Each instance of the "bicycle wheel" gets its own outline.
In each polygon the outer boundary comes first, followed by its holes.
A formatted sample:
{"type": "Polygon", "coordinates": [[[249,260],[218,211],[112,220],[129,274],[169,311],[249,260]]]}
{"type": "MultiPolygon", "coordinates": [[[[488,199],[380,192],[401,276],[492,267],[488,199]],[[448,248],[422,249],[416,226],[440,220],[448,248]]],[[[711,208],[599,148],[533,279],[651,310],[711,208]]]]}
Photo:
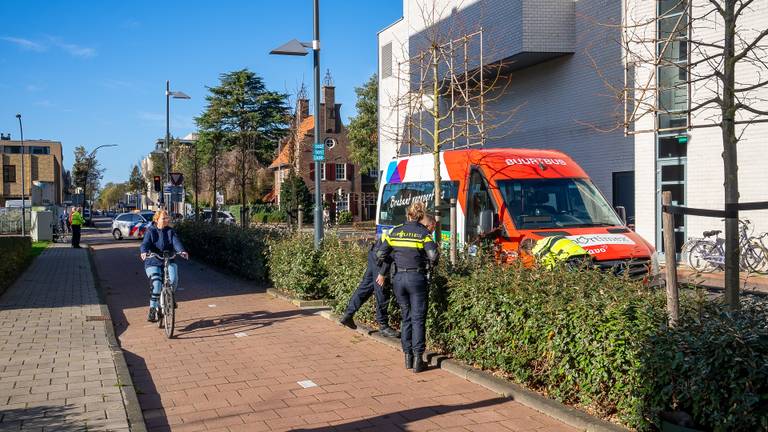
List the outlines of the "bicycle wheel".
{"type": "Polygon", "coordinates": [[[681,248],[680,255],[680,262],[686,263],[689,262],[689,258],[690,250],[702,239],[698,238],[691,238],[685,242],[681,248]]]}
{"type": "Polygon", "coordinates": [[[761,274],[768,274],[768,251],[757,242],[753,241],[748,244],[742,251],[743,259],[749,270],[761,274]]]}
{"type": "Polygon", "coordinates": [[[714,271],[718,266],[711,261],[712,257],[717,254],[717,247],[714,242],[704,241],[698,241],[690,250],[688,254],[688,263],[691,268],[697,271],[707,273],[714,271]]]}
{"type": "Polygon", "coordinates": [[[174,297],[173,290],[169,287],[164,287],[163,292],[164,298],[163,307],[163,317],[165,333],[167,338],[171,338],[173,337],[175,322],[174,297]]]}

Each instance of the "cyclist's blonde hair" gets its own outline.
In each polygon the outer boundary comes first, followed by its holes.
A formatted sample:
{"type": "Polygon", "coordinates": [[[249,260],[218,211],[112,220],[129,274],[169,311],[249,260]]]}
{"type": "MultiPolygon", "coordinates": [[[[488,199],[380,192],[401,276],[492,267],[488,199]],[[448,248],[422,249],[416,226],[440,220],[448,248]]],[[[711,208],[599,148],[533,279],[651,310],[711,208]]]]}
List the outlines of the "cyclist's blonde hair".
{"type": "Polygon", "coordinates": [[[169,216],[167,210],[159,210],[154,214],[153,219],[154,222],[158,222],[163,215],[169,216]]]}
{"type": "Polygon", "coordinates": [[[409,207],[407,211],[407,217],[409,221],[420,221],[425,217],[426,213],[426,203],[422,201],[414,201],[409,207]]]}

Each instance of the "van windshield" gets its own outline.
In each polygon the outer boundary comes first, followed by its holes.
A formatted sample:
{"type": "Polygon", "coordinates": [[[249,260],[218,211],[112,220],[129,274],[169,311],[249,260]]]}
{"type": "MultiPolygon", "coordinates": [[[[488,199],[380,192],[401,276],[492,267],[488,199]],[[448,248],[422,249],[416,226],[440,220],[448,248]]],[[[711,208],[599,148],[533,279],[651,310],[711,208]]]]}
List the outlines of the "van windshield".
{"type": "Polygon", "coordinates": [[[517,229],[540,229],[560,227],[574,227],[617,226],[623,225],[612,208],[594,185],[587,179],[561,178],[557,179],[499,180],[497,184],[517,229]]]}
{"type": "MultiPolygon", "coordinates": [[[[434,211],[434,182],[430,181],[422,182],[391,183],[385,185],[382,194],[379,217],[379,224],[384,225],[396,225],[406,223],[406,211],[410,204],[417,201],[425,201],[429,212],[434,211]]],[[[449,199],[457,196],[458,183],[454,181],[443,181],[441,184],[441,197],[442,207],[440,216],[443,221],[449,220],[449,199]]]]}

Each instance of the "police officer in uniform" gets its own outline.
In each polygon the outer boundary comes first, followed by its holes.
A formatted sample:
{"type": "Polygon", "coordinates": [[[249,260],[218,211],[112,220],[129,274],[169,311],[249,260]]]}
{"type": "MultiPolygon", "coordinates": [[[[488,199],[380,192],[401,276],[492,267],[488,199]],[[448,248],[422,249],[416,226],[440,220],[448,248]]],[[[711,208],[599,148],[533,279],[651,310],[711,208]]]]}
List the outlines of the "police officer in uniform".
{"type": "Polygon", "coordinates": [[[434,225],[434,218],[426,214],[426,205],[422,202],[414,202],[409,208],[407,214],[408,220],[406,224],[394,227],[389,233],[381,235],[383,243],[377,252],[378,261],[384,264],[380,270],[377,282],[382,282],[389,269],[387,260],[391,259],[395,268],[393,280],[395,295],[401,308],[402,319],[401,332],[401,342],[405,357],[405,367],[416,373],[423,371],[426,367],[423,357],[425,349],[427,307],[428,301],[428,286],[427,271],[438,262],[438,248],[431,236],[434,225]]]}
{"type": "Polygon", "coordinates": [[[383,242],[379,239],[372,244],[368,253],[367,262],[367,267],[362,280],[350,299],[344,315],[340,320],[341,324],[355,330],[357,327],[353,319],[354,315],[365,302],[374,294],[376,298],[376,319],[379,326],[379,331],[383,336],[395,338],[400,337],[400,334],[389,326],[388,306],[391,299],[391,286],[386,281],[381,284],[377,283],[376,279],[382,266],[378,265],[378,260],[376,256],[376,252],[383,242]]]}

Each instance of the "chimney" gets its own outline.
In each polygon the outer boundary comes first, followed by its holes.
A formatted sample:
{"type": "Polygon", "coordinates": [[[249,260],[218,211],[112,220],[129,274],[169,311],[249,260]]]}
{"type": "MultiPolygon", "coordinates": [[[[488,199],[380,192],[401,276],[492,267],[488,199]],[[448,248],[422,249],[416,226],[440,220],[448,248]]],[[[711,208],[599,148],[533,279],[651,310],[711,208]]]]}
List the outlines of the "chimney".
{"type": "Polygon", "coordinates": [[[322,95],[323,93],[324,127],[326,133],[336,133],[336,118],[335,95],[335,89],[331,75],[328,69],[323,82],[322,95]]]}

